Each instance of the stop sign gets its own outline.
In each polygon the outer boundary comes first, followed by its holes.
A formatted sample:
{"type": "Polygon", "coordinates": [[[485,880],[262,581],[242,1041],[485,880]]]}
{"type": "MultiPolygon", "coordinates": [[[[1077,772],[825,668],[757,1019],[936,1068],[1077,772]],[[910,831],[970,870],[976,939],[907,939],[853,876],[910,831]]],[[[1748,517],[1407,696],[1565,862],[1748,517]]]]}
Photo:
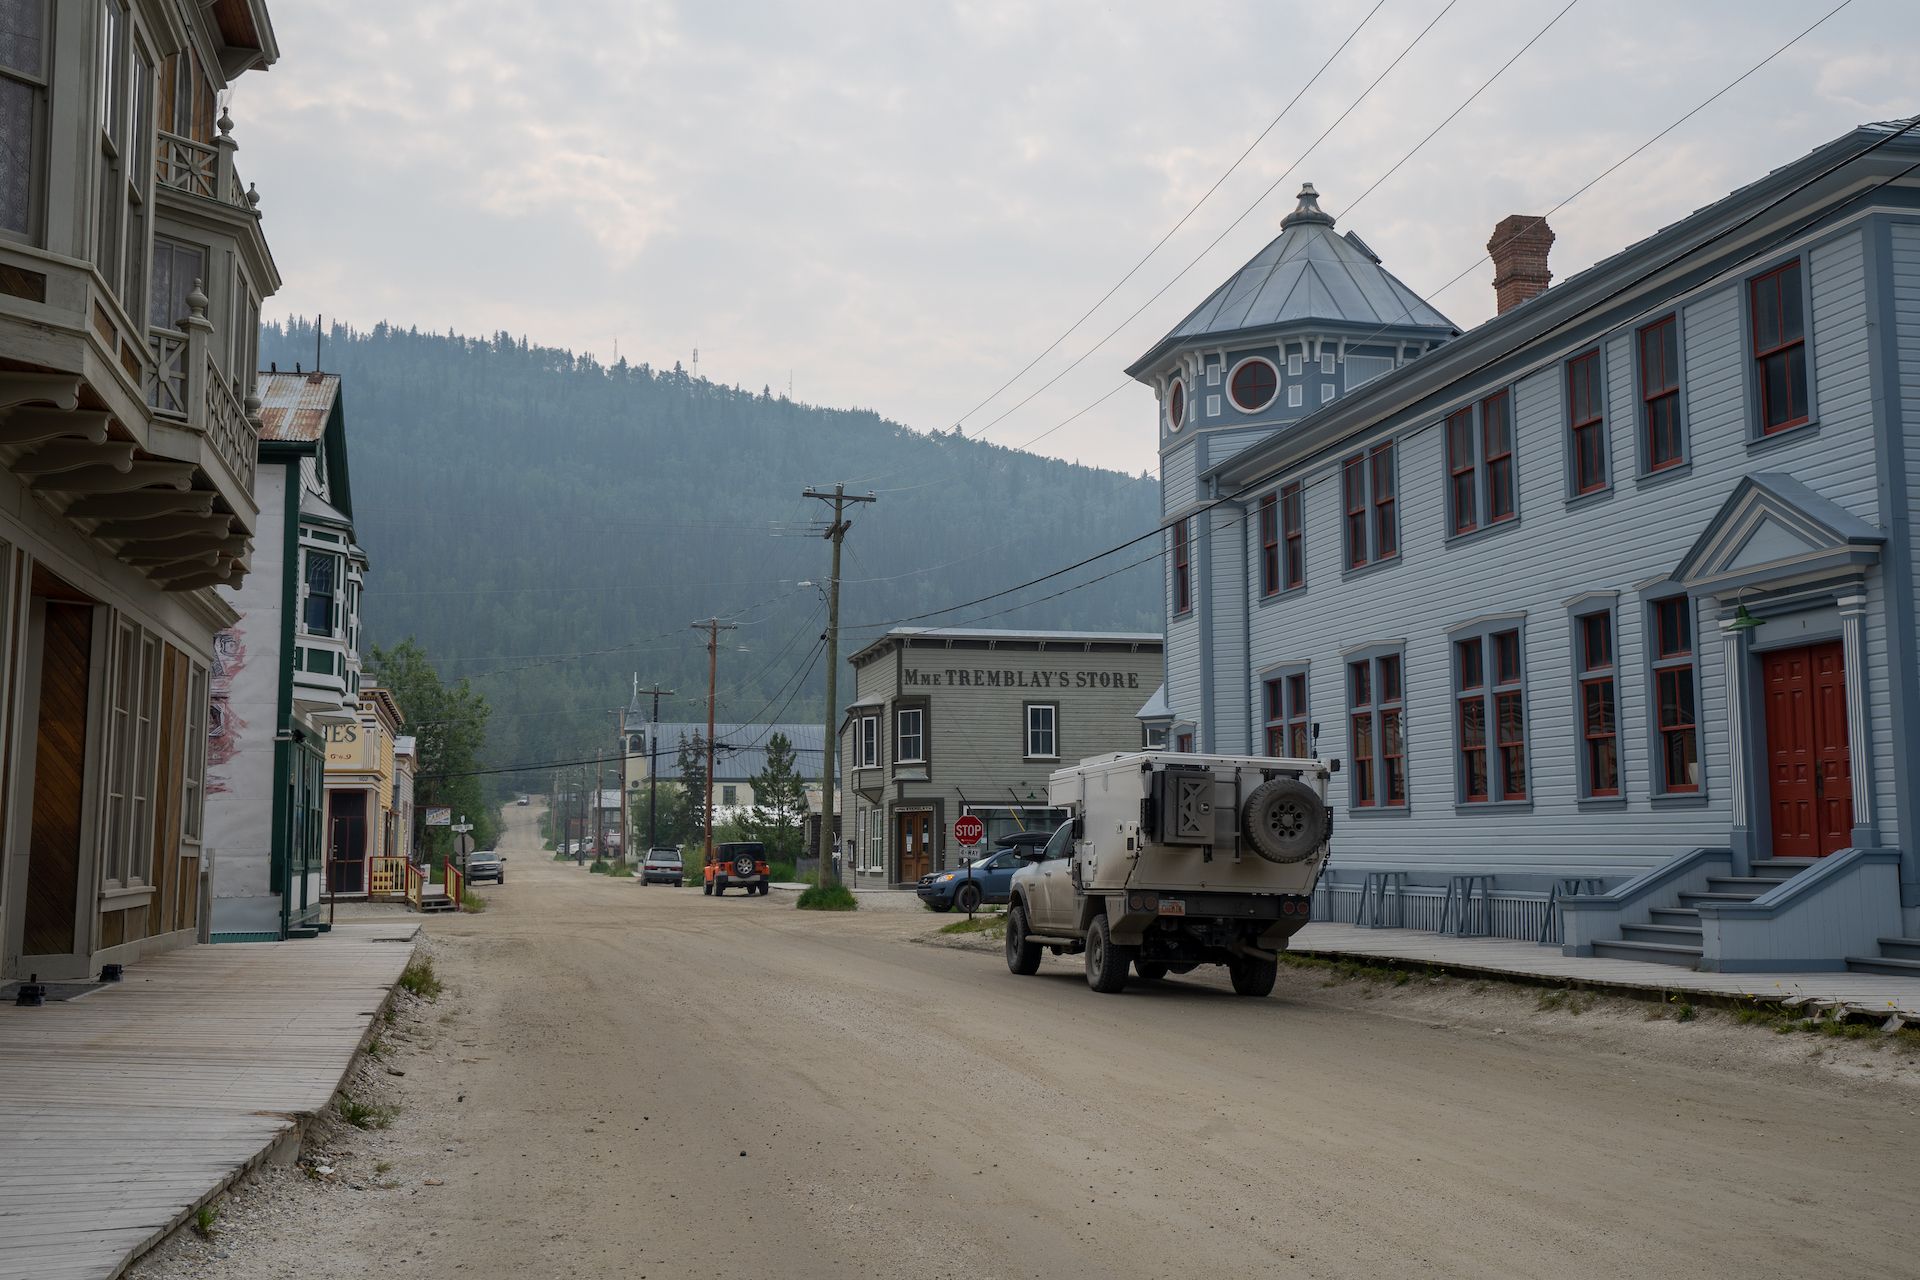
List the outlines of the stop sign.
{"type": "Polygon", "coordinates": [[[956,839],[962,846],[971,847],[981,842],[985,834],[984,823],[978,817],[968,815],[958,818],[954,825],[954,834],[956,839]]]}

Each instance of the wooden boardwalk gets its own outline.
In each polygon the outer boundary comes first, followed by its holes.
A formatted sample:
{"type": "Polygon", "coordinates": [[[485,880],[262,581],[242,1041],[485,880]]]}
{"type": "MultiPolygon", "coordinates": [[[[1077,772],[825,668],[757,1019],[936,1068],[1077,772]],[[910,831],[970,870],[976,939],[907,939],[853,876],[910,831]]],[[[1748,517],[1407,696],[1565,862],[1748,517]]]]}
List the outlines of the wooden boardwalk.
{"type": "Polygon", "coordinates": [[[1497,938],[1458,938],[1421,930],[1361,928],[1336,922],[1306,925],[1288,944],[1289,951],[1421,963],[1450,969],[1637,992],[1685,992],[1721,998],[1751,997],[1755,999],[1843,1007],[1866,1014],[1920,1019],[1920,979],[1848,972],[1706,973],[1646,962],[1562,955],[1558,947],[1497,938]]]}
{"type": "Polygon", "coordinates": [[[36,1009],[0,1005],[0,1280],[107,1280],[190,1217],[197,1207],[267,1156],[291,1131],[327,1105],[412,953],[417,923],[409,919],[386,924],[348,924],[316,940],[188,947],[128,967],[125,982],[36,1009]]]}

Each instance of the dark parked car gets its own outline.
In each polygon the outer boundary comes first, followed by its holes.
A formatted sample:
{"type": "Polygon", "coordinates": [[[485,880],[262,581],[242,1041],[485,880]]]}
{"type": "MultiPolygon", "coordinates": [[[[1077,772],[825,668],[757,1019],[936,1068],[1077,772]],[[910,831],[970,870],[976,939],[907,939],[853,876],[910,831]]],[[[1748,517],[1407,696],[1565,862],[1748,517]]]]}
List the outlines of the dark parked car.
{"type": "Polygon", "coordinates": [[[466,862],[466,875],[469,884],[489,881],[499,884],[504,884],[504,857],[496,851],[475,851],[468,855],[466,862]]]}
{"type": "Polygon", "coordinates": [[[1012,873],[1027,861],[1023,854],[1044,847],[1050,832],[1028,831],[1002,837],[991,854],[976,859],[971,866],[929,874],[921,878],[917,886],[918,896],[939,913],[956,909],[970,911],[984,904],[1004,904],[1009,902],[1012,873]]]}

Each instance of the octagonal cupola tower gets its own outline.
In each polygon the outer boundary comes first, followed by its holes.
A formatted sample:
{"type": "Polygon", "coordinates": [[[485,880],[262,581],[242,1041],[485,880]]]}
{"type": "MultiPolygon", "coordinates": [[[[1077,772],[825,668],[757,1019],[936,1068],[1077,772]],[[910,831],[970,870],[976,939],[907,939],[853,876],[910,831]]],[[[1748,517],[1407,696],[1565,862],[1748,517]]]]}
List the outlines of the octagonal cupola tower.
{"type": "Polygon", "coordinates": [[[1245,715],[1212,705],[1211,648],[1199,644],[1199,633],[1232,631],[1239,585],[1213,535],[1220,525],[1223,544],[1241,536],[1238,511],[1221,506],[1200,519],[1184,520],[1208,499],[1204,477],[1232,455],[1299,422],[1345,393],[1414,360],[1460,334],[1458,328],[1383,267],[1380,257],[1353,231],[1340,232],[1308,182],[1275,237],[1128,368],[1128,375],[1155,389],[1168,557],[1167,724],[1171,744],[1190,732],[1195,750],[1233,739],[1232,723],[1245,715]]]}
{"type": "Polygon", "coordinates": [[[1457,327],[1382,266],[1380,257],[1354,232],[1338,233],[1334,217],[1320,208],[1318,192],[1310,182],[1301,187],[1296,208],[1281,221],[1281,232],[1127,369],[1130,376],[1155,388],[1161,407],[1159,430],[1163,459],[1209,435],[1210,465],[1280,427],[1296,422],[1337,397],[1459,335],[1457,327]]]}

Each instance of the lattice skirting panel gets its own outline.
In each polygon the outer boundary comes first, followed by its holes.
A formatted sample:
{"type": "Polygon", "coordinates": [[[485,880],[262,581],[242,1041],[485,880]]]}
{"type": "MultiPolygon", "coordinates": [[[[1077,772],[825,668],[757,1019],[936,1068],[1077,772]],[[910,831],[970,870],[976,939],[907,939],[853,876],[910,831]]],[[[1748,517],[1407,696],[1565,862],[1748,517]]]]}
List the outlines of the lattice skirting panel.
{"type": "MultiPolygon", "coordinates": [[[[1490,936],[1525,941],[1539,941],[1548,908],[1547,894],[1536,892],[1495,892],[1490,893],[1490,936]]],[[[1446,895],[1444,886],[1413,886],[1407,888],[1403,912],[1395,916],[1394,898],[1390,894],[1388,911],[1393,923],[1408,929],[1438,931],[1446,895]]],[[[1362,885],[1331,884],[1325,881],[1315,890],[1313,916],[1315,921],[1354,924],[1362,895],[1362,885]]],[[[1474,911],[1477,925],[1479,908],[1476,900],[1474,911]]]]}

